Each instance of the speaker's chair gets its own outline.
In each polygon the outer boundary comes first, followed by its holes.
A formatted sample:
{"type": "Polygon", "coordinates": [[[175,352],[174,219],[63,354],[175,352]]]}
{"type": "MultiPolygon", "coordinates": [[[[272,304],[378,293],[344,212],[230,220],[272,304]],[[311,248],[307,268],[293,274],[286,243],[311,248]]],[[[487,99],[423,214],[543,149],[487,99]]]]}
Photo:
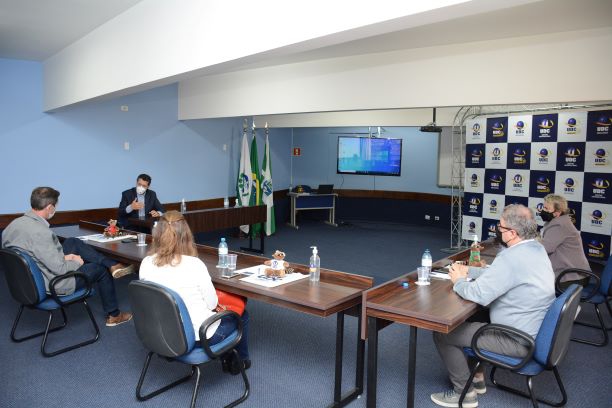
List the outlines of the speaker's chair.
{"type": "Polygon", "coordinates": [[[11,331],[11,340],[15,342],[22,342],[42,335],[41,353],[46,357],[51,357],[95,342],[99,337],[99,329],[86,299],[94,294],[91,283],[85,275],[79,272],[70,272],[53,278],[49,283],[50,294],[46,293],[44,280],[41,270],[32,257],[21,251],[14,249],[0,249],[0,263],[5,272],[6,281],[12,297],[20,304],[18,312],[11,331]],[[77,303],[83,304],[95,330],[95,336],[85,341],[53,351],[47,351],[46,346],[49,333],[59,330],[65,327],[67,323],[67,318],[64,307],[77,303]],[[43,311],[48,313],[48,320],[44,331],[22,337],[16,337],[16,331],[24,308],[43,311]],[[72,295],[58,296],[55,287],[57,283],[71,277],[82,279],[86,282],[86,287],[75,291],[72,295]],[[60,309],[63,319],[62,325],[51,328],[53,317],[53,312],[60,309]]]}
{"type": "Polygon", "coordinates": [[[195,406],[201,374],[199,365],[203,364],[218,358],[231,351],[239,363],[245,388],[243,395],[225,407],[234,407],[247,399],[250,388],[247,376],[239,356],[235,349],[242,336],[242,322],[239,315],[234,312],[226,311],[216,314],[203,322],[199,331],[202,348],[196,345],[195,335],[190,317],[182,299],[177,293],[164,286],[145,281],[132,281],[128,288],[134,323],[138,336],[145,347],[149,350],[136,390],[136,395],[139,401],[147,400],[177,385],[189,380],[195,373],[196,379],[191,401],[191,408],[195,406]],[[191,366],[190,374],[146,395],[142,395],[142,386],[152,358],[153,354],[169,360],[181,362],[191,366]],[[213,345],[209,345],[205,335],[206,331],[211,324],[229,315],[237,321],[237,329],[223,341],[213,345]]]}

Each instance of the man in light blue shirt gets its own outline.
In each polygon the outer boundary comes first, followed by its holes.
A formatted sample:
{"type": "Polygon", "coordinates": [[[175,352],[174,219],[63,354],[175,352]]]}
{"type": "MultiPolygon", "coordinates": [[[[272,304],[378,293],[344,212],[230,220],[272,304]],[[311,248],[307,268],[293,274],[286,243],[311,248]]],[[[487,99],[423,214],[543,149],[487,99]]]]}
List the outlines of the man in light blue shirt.
{"type": "MultiPolygon", "coordinates": [[[[496,233],[498,242],[507,248],[499,253],[490,267],[486,268],[469,267],[456,264],[452,265],[449,274],[454,285],[453,290],[463,298],[489,307],[491,323],[510,326],[526,333],[535,338],[546,313],[555,298],[554,280],[555,276],[545,248],[537,240],[537,224],[532,210],[522,205],[514,204],[504,208],[496,233]]],[[[432,394],[431,399],[438,405],[448,407],[458,407],[459,397],[470,375],[468,363],[462,349],[470,346],[474,332],[487,323],[473,322],[466,322],[448,334],[434,332],[434,341],[449,373],[453,388],[445,392],[432,394]]],[[[519,357],[527,355],[528,349],[525,345],[502,333],[493,331],[479,338],[479,347],[497,353],[519,357]]],[[[484,373],[477,373],[463,403],[464,408],[478,407],[477,394],[485,394],[484,373]]]]}

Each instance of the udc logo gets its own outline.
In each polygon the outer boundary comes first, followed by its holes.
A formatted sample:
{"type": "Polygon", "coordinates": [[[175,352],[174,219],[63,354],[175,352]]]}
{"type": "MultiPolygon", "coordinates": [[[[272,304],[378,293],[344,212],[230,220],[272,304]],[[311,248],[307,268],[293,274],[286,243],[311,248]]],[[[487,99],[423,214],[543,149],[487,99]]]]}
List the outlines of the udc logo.
{"type": "Polygon", "coordinates": [[[491,189],[499,189],[503,180],[503,178],[498,174],[492,174],[489,180],[491,189]]]}
{"type": "Polygon", "coordinates": [[[479,164],[482,156],[483,156],[482,150],[478,148],[474,148],[471,153],[472,163],[473,164],[479,164]]]}
{"type": "Polygon", "coordinates": [[[567,178],[564,182],[564,191],[567,193],[574,193],[575,191],[575,182],[573,178],[567,178]]]}
{"type": "Polygon", "coordinates": [[[539,161],[541,164],[545,164],[548,163],[549,159],[549,153],[548,149],[542,147],[538,153],[539,157],[539,161]]]}
{"type": "Polygon", "coordinates": [[[518,174],[515,174],[513,178],[513,187],[515,188],[519,188],[519,189],[523,187],[523,179],[522,175],[518,174]]]}
{"type": "Polygon", "coordinates": [[[516,148],[513,153],[513,155],[514,163],[518,165],[522,165],[526,164],[527,161],[526,156],[526,152],[525,150],[520,148],[516,148]]]}
{"type": "Polygon", "coordinates": [[[536,181],[536,188],[537,192],[542,193],[549,193],[551,192],[550,185],[550,180],[545,176],[540,176],[536,181]]]}
{"type": "Polygon", "coordinates": [[[577,133],[577,120],[574,118],[570,118],[567,120],[566,127],[566,133],[570,134],[574,134],[577,133]]]}
{"type": "Polygon", "coordinates": [[[579,148],[575,147],[568,147],[564,153],[565,157],[565,161],[566,165],[575,166],[579,157],[581,156],[581,152],[579,148]]]}
{"type": "Polygon", "coordinates": [[[474,222],[470,222],[469,225],[469,231],[467,232],[471,233],[475,233],[476,231],[476,223],[474,222]]]}
{"type": "Polygon", "coordinates": [[[595,209],[591,214],[591,224],[594,226],[603,226],[603,222],[606,217],[606,213],[605,215],[601,210],[597,209],[595,209]]]}
{"type": "Polygon", "coordinates": [[[589,256],[597,258],[604,258],[605,254],[604,250],[605,246],[602,242],[595,239],[592,239],[588,244],[588,252],[589,256]]]}
{"type": "Polygon", "coordinates": [[[490,223],[487,229],[489,237],[493,237],[496,236],[496,228],[497,224],[495,223],[490,223]]]}
{"type": "Polygon", "coordinates": [[[472,129],[472,135],[475,136],[480,136],[480,131],[481,127],[479,123],[474,123],[472,129]]]}
{"type": "Polygon", "coordinates": [[[538,217],[543,209],[543,203],[541,202],[536,205],[536,215],[538,215],[538,217]]]}
{"type": "Polygon", "coordinates": [[[475,173],[471,175],[470,183],[471,187],[479,187],[480,184],[478,175],[475,173]]]}
{"type": "Polygon", "coordinates": [[[496,162],[500,162],[501,161],[502,151],[500,148],[496,147],[495,147],[492,152],[492,155],[491,160],[496,162]]]}
{"type": "Polygon", "coordinates": [[[518,135],[523,135],[525,132],[525,123],[522,121],[520,120],[516,122],[515,127],[515,134],[518,135]]]}
{"type": "Polygon", "coordinates": [[[554,126],[554,122],[550,119],[544,119],[538,124],[540,135],[550,135],[551,131],[551,130],[554,126]]]}
{"type": "Polygon", "coordinates": [[[594,164],[598,166],[605,166],[607,163],[607,156],[608,156],[606,151],[604,148],[600,148],[596,150],[594,154],[595,156],[594,160],[594,164]]]}
{"type": "Polygon", "coordinates": [[[505,137],[504,124],[500,122],[494,122],[492,126],[492,136],[495,138],[505,137]]]}
{"type": "Polygon", "coordinates": [[[478,212],[478,208],[481,203],[480,199],[476,197],[472,197],[469,201],[469,212],[476,213],[478,212]]]}
{"type": "Polygon", "coordinates": [[[491,199],[489,203],[489,212],[495,214],[498,212],[498,204],[496,200],[495,199],[491,199]]]}

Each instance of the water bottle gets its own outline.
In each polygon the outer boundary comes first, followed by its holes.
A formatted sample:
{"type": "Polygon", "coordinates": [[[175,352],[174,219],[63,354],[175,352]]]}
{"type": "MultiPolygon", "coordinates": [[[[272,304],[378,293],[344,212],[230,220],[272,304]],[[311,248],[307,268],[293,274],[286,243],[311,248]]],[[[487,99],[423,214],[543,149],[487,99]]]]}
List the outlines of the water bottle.
{"type": "Polygon", "coordinates": [[[224,208],[229,208],[229,200],[226,196],[223,201],[223,204],[224,208]]]}
{"type": "Polygon", "coordinates": [[[187,211],[185,199],[183,198],[180,205],[180,211],[181,213],[185,213],[187,211]]]}
{"type": "Polygon", "coordinates": [[[218,256],[219,258],[218,263],[218,267],[225,268],[227,267],[227,261],[228,247],[225,238],[221,238],[221,240],[218,247],[218,256]]]}
{"type": "Polygon", "coordinates": [[[432,256],[429,249],[426,249],[422,256],[421,262],[421,266],[423,267],[427,267],[428,269],[428,274],[431,273],[432,263],[432,256]]]}
{"type": "Polygon", "coordinates": [[[318,251],[316,246],[313,246],[312,256],[310,257],[309,268],[309,278],[311,282],[318,282],[320,279],[320,258],[318,255],[318,251]]]}

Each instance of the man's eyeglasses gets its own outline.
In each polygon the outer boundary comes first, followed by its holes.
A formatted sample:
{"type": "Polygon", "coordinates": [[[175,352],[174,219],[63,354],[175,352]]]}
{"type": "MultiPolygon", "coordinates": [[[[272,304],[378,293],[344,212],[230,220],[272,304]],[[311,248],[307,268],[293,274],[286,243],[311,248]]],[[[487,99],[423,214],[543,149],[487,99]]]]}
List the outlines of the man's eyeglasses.
{"type": "Polygon", "coordinates": [[[507,231],[512,230],[512,228],[501,226],[501,223],[498,222],[497,225],[497,229],[500,230],[507,231]]]}

